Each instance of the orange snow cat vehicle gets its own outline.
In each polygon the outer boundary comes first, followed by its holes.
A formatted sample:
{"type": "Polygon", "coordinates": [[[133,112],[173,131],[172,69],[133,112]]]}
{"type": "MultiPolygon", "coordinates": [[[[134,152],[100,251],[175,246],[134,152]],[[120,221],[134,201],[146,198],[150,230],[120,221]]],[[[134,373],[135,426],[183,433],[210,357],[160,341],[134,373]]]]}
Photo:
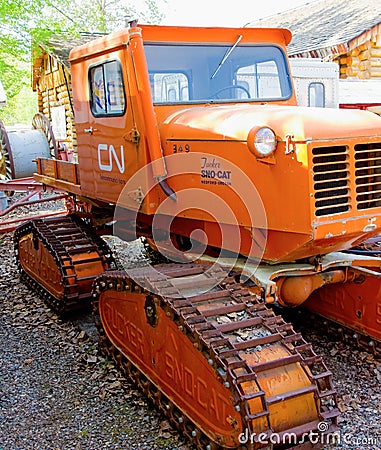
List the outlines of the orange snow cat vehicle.
{"type": "Polygon", "coordinates": [[[381,118],[365,111],[297,107],[286,51],[292,33],[284,29],[163,27],[135,25],[72,50],[70,57],[77,140],[77,163],[39,157],[35,179],[72,195],[73,211],[68,217],[30,221],[15,232],[15,246],[23,278],[41,292],[57,311],[68,312],[93,301],[95,318],[104,347],[178,429],[200,448],[273,448],[324,444],[334,431],[339,412],[329,370],[305,340],[266,304],[275,302],[290,307],[301,305],[347,327],[374,352],[379,352],[381,339],[380,261],[374,249],[381,226],[381,118]],[[171,262],[118,271],[110,249],[100,235],[112,232],[127,241],[143,237],[153,250],[163,252],[171,262]]]}

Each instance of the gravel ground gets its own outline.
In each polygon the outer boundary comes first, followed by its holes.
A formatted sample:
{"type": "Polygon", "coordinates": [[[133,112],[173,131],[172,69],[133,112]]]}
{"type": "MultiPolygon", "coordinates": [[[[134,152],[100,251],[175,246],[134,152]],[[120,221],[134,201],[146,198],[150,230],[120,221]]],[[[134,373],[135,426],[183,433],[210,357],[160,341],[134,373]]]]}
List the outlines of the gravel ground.
{"type": "Polygon", "coordinates": [[[188,449],[169,425],[134,387],[121,376],[112,363],[98,353],[97,338],[89,316],[69,321],[62,321],[44,305],[42,301],[19,282],[12,254],[12,234],[1,237],[2,263],[0,269],[1,308],[0,319],[0,444],[1,450],[107,449],[188,449]]]}
{"type": "Polygon", "coordinates": [[[297,318],[294,322],[295,329],[301,331],[307,341],[311,342],[317,354],[322,355],[328,368],[333,374],[334,387],[338,393],[338,404],[342,413],[338,421],[340,427],[339,434],[340,439],[337,445],[326,446],[330,449],[352,449],[361,450],[366,449],[377,450],[381,449],[381,361],[376,359],[369,353],[356,349],[353,345],[337,340],[332,336],[325,333],[322,319],[315,317],[314,322],[301,324],[297,318]]]}
{"type": "MultiPolygon", "coordinates": [[[[0,236],[1,259],[0,272],[1,305],[0,316],[0,450],[50,450],[75,449],[92,450],[115,449],[190,449],[149,402],[116,370],[112,363],[98,353],[97,337],[90,316],[79,317],[66,321],[60,319],[45,306],[42,300],[19,282],[12,250],[12,233],[0,236]]],[[[339,405],[342,411],[340,419],[340,443],[324,447],[331,449],[381,449],[381,361],[376,360],[370,355],[342,342],[330,340],[322,331],[322,323],[318,319],[312,324],[295,323],[307,340],[312,342],[317,353],[323,356],[329,369],[333,372],[335,386],[339,394],[339,405]]]]}

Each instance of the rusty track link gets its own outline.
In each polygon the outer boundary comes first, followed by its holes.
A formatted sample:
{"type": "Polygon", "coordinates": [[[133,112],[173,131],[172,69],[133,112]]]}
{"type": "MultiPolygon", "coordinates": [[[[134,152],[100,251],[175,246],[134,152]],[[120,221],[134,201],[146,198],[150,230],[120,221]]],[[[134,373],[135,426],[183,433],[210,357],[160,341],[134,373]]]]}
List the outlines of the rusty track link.
{"type": "Polygon", "coordinates": [[[381,342],[367,335],[361,333],[331,319],[329,319],[317,313],[302,308],[298,311],[299,315],[296,319],[295,326],[297,327],[300,322],[303,321],[303,327],[308,326],[312,329],[319,329],[320,333],[323,329],[325,335],[329,336],[331,341],[335,340],[340,341],[373,355],[377,359],[381,359],[381,342]]]}
{"type": "Polygon", "coordinates": [[[348,344],[356,347],[364,351],[373,355],[376,359],[381,359],[381,342],[378,341],[370,337],[343,325],[334,322],[321,317],[323,321],[323,327],[325,327],[327,332],[331,336],[335,336],[340,340],[348,344]]]}
{"type": "MultiPolygon", "coordinates": [[[[316,355],[309,343],[287,323],[247,289],[236,283],[233,277],[224,278],[213,291],[186,298],[173,280],[173,276],[183,277],[204,269],[200,264],[166,264],[155,268],[159,273],[148,268],[132,270],[127,273],[120,271],[103,273],[94,283],[94,319],[98,329],[101,344],[106,353],[115,360],[119,366],[146,394],[175,427],[200,449],[239,448],[241,441],[236,440],[236,445],[225,446],[222,439],[213,440],[189,418],[188,411],[184,411],[159,388],[146,372],[130,361],[110,337],[104,325],[100,303],[105,293],[112,291],[146,296],[145,310],[148,324],[153,328],[160,315],[156,309],[160,310],[175,323],[178,332],[186,336],[212,367],[220,383],[229,389],[234,402],[234,408],[240,415],[242,422],[242,430],[247,430],[250,437],[260,432],[270,436],[277,431],[273,426],[271,413],[276,405],[312,394],[317,413],[316,417],[301,424],[279,430],[278,437],[290,433],[300,437],[318,429],[318,423],[324,421],[330,424],[329,430],[335,430],[338,413],[336,394],[331,381],[332,374],[328,370],[321,357],[316,355]],[[263,385],[262,374],[288,368],[297,363],[310,382],[301,388],[288,389],[280,395],[267,396],[263,385]],[[280,345],[287,355],[261,362],[261,351],[272,353],[280,345]],[[256,412],[252,412],[253,402],[261,407],[256,412]],[[254,391],[247,388],[249,384],[256,387],[254,391]],[[257,362],[253,363],[252,355],[256,356],[257,362]]],[[[247,448],[261,448],[255,437],[253,442],[246,445],[247,448]]],[[[211,276],[221,277],[217,270],[211,276]]]]}
{"type": "Polygon", "coordinates": [[[19,226],[14,232],[14,249],[21,280],[34,291],[39,293],[48,305],[60,315],[64,315],[77,310],[88,308],[91,302],[91,289],[92,283],[96,276],[109,268],[115,270],[117,266],[111,250],[105,241],[97,235],[92,227],[87,225],[77,215],[68,215],[64,217],[33,220],[19,226]],[[29,236],[31,236],[35,246],[42,245],[45,252],[50,255],[53,259],[61,279],[56,281],[62,284],[62,295],[58,296],[53,294],[49,289],[49,284],[40,283],[33,277],[34,272],[26,270],[28,263],[22,260],[25,255],[20,249],[20,242],[29,236]],[[81,276],[79,272],[82,265],[98,261],[103,269],[91,276],[81,276]],[[92,258],[81,259],[78,255],[84,255],[92,253],[97,254],[92,258]]]}

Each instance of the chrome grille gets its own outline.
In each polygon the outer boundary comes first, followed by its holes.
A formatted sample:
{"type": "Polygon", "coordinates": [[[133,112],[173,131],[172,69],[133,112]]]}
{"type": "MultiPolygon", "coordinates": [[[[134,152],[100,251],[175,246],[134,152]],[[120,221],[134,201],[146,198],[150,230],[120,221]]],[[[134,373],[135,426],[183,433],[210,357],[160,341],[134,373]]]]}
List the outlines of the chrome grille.
{"type": "Polygon", "coordinates": [[[346,146],[334,146],[332,147],[317,147],[312,150],[313,173],[315,205],[315,212],[316,216],[325,216],[349,211],[350,207],[350,201],[348,151],[346,146]]]}
{"type": "Polygon", "coordinates": [[[356,195],[357,209],[362,210],[381,206],[381,143],[374,143],[370,144],[361,144],[355,145],[355,166],[356,188],[356,195]]]}

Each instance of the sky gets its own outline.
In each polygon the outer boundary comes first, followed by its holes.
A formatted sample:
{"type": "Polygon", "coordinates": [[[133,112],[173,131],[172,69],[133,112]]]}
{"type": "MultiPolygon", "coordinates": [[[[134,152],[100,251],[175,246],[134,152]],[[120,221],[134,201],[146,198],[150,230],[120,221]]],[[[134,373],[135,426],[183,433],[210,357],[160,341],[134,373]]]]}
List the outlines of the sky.
{"type": "Polygon", "coordinates": [[[164,25],[203,26],[222,26],[241,27],[252,21],[294,8],[309,3],[311,3],[315,0],[167,0],[166,13],[166,17],[160,22],[164,25]]]}

